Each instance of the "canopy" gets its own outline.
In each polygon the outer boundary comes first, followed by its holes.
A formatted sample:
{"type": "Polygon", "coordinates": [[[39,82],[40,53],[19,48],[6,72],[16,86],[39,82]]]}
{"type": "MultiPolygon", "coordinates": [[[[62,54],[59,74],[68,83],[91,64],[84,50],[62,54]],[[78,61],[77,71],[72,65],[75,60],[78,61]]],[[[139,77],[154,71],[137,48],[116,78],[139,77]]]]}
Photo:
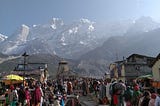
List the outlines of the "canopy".
{"type": "Polygon", "coordinates": [[[24,82],[23,81],[23,77],[22,77],[18,75],[10,74],[11,75],[7,75],[2,78],[2,82],[6,83],[4,84],[6,85],[15,84],[24,82]]]}
{"type": "Polygon", "coordinates": [[[153,76],[149,74],[147,75],[143,75],[138,77],[137,79],[146,79],[144,78],[148,79],[152,79],[153,76]]]}

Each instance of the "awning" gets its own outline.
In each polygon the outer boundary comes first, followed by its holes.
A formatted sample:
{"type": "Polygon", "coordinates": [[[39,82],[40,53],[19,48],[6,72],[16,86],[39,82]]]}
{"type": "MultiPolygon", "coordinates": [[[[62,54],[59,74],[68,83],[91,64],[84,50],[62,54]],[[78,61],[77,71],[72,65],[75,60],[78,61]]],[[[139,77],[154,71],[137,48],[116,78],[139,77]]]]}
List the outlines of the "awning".
{"type": "Polygon", "coordinates": [[[140,76],[137,78],[135,79],[153,79],[153,76],[149,74],[148,75],[144,75],[140,76]]]}

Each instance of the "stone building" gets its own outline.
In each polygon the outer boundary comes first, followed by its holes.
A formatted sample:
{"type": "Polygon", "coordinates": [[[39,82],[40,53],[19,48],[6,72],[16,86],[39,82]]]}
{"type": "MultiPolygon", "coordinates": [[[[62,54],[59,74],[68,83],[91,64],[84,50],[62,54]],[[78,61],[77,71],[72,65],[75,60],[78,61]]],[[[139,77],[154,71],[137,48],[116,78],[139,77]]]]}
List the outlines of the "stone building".
{"type": "Polygon", "coordinates": [[[122,81],[127,81],[129,82],[138,77],[144,75],[152,74],[152,70],[150,66],[150,65],[153,61],[155,59],[154,57],[150,57],[142,55],[137,54],[133,54],[131,55],[127,58],[125,59],[127,60],[117,61],[115,62],[110,65],[110,72],[111,78],[116,78],[124,80],[122,81]]]}

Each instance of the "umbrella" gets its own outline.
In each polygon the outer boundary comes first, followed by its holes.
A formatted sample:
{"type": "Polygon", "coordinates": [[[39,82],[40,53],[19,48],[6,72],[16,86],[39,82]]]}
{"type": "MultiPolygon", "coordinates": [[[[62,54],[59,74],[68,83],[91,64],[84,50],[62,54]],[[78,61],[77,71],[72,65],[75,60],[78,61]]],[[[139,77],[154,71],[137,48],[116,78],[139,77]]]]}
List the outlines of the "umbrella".
{"type": "Polygon", "coordinates": [[[23,77],[22,77],[18,75],[10,74],[11,75],[7,75],[2,78],[2,80],[5,84],[6,85],[15,84],[24,82],[23,81],[23,77]]]}
{"type": "Polygon", "coordinates": [[[11,74],[9,75],[4,76],[4,79],[11,80],[23,80],[23,77],[22,77],[18,75],[11,74]]]}

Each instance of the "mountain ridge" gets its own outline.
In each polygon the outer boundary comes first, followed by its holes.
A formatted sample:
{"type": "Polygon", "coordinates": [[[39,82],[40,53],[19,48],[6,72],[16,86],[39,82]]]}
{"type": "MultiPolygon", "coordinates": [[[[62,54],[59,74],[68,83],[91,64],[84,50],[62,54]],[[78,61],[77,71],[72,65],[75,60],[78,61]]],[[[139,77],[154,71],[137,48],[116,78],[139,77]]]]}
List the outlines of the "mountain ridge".
{"type": "MultiPolygon", "coordinates": [[[[73,63],[71,68],[84,75],[86,74],[92,76],[92,75],[97,76],[103,76],[105,72],[109,71],[108,66],[111,62],[121,60],[134,53],[138,54],[154,56],[157,55],[160,49],[158,46],[160,38],[159,35],[160,32],[159,23],[155,24],[153,21],[153,27],[148,26],[151,24],[144,24],[145,20],[138,28],[135,20],[134,24],[129,22],[123,24],[119,23],[118,24],[114,23],[110,24],[111,25],[101,27],[94,22],[87,20],[80,21],[67,25],[61,20],[53,19],[49,24],[41,25],[35,25],[31,28],[27,28],[26,26],[21,26],[27,29],[23,30],[25,31],[20,30],[16,35],[21,35],[21,33],[24,39],[18,39],[18,36],[17,37],[13,35],[12,37],[5,41],[0,43],[0,48],[3,54],[5,50],[13,50],[11,55],[21,55],[25,51],[31,55],[42,54],[57,55],[59,58],[59,62],[61,57],[73,63]],[[99,26],[101,30],[98,30],[99,26]],[[115,32],[114,29],[118,29],[115,32]],[[124,27],[119,26],[125,26],[124,27]],[[54,22],[57,21],[59,22],[54,22]],[[103,30],[106,29],[108,30],[103,30]],[[143,29],[148,29],[146,30],[143,29]]],[[[54,58],[48,58],[47,61],[51,61],[49,60],[54,58]]],[[[139,20],[143,20],[144,16],[139,20]]],[[[56,67],[57,63],[52,67],[56,67]]],[[[147,18],[146,21],[151,20],[147,18]]],[[[149,21],[145,23],[150,23],[149,21]]],[[[41,58],[41,56],[38,57],[41,58]]],[[[142,22],[137,22],[140,23],[142,22]]]]}

